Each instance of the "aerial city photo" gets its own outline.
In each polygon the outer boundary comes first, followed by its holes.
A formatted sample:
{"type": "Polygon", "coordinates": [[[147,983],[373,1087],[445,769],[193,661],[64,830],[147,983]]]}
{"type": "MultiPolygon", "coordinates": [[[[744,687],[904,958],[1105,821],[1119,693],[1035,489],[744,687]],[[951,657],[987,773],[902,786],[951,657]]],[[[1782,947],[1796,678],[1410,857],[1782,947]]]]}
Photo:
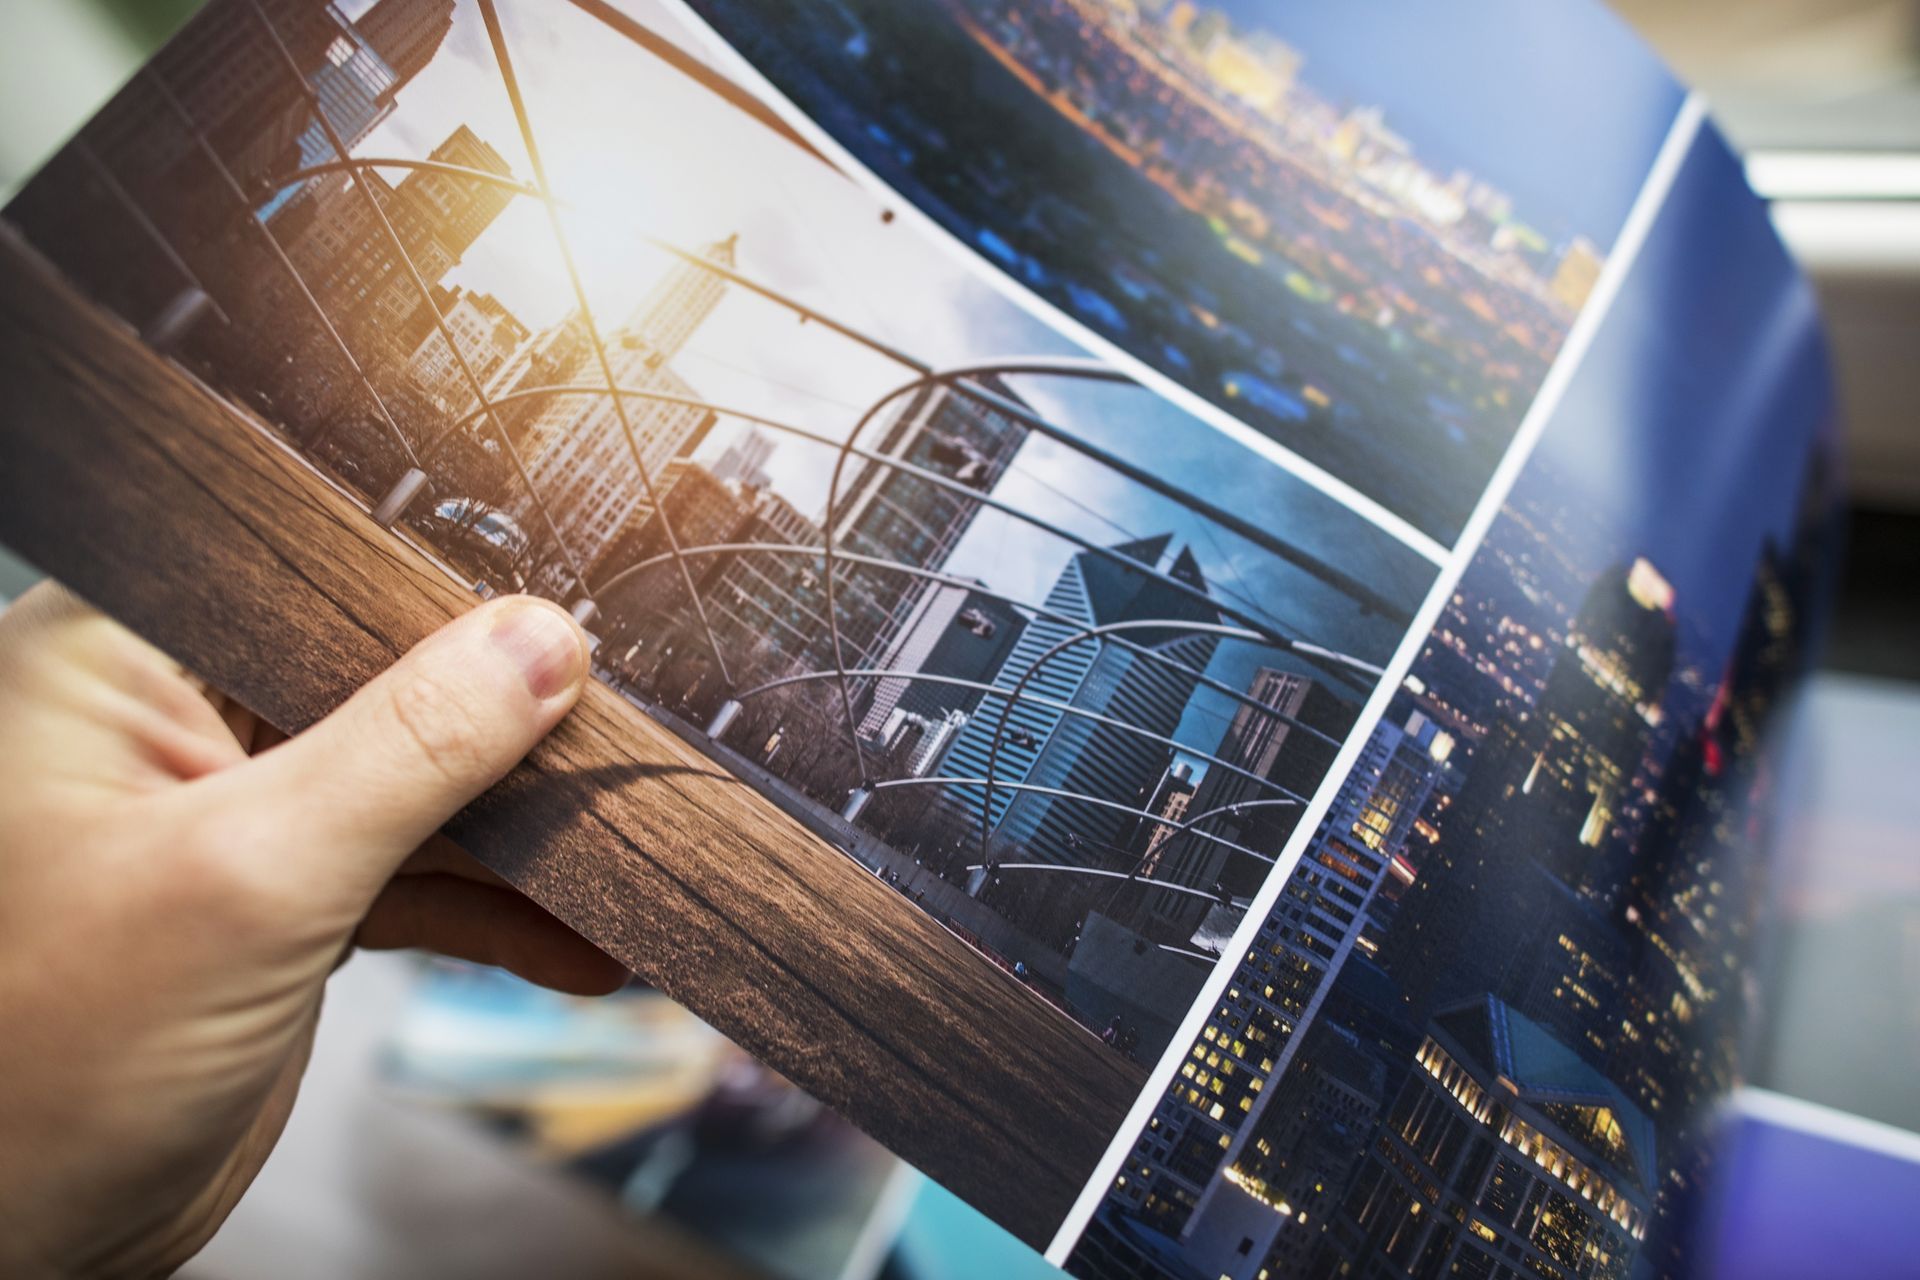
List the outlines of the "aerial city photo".
{"type": "Polygon", "coordinates": [[[917,998],[940,1009],[967,983],[998,983],[1111,1065],[1116,1114],[1132,1100],[1296,832],[1435,577],[1431,561],[1309,482],[1111,369],[943,252],[712,69],[657,6],[485,6],[469,0],[215,0],[7,209],[25,240],[211,394],[235,425],[298,457],[309,501],[350,502],[366,537],[391,528],[478,595],[528,590],[564,603],[596,638],[595,674],[643,715],[761,792],[830,858],[851,858],[888,886],[887,910],[928,915],[964,946],[967,974],[926,974],[917,998]]]}
{"type": "Polygon", "coordinates": [[[1623,321],[1609,321],[1285,888],[1119,1163],[1066,1269],[1089,1280],[1277,1280],[1281,1277],[1530,1276],[1590,1280],[1690,1274],[1685,1226],[1713,1158],[1709,1120],[1739,1078],[1766,864],[1758,814],[1776,784],[1765,752],[1781,699],[1812,642],[1837,526],[1832,460],[1801,433],[1828,387],[1809,315],[1812,305],[1723,145],[1703,134],[1625,287],[1623,321]],[[1800,336],[1755,368],[1750,343],[1769,331],[1800,336]],[[1727,403],[1717,390],[1746,381],[1766,408],[1727,403]]]}
{"type": "Polygon", "coordinates": [[[1409,0],[1320,5],[1214,0],[688,0],[690,6],[847,151],[998,269],[1174,384],[1288,448],[1434,542],[1452,545],[1585,301],[1681,102],[1678,88],[1604,10],[1551,12],[1503,0],[1473,22],[1409,0]]]}

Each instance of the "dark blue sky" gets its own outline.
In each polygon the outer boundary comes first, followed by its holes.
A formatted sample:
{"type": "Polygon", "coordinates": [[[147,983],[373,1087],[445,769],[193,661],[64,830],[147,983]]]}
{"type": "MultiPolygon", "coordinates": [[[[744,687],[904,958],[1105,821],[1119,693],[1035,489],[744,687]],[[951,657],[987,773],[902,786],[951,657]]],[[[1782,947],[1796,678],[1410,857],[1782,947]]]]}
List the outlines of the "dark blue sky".
{"type": "Polygon", "coordinates": [[[1509,191],[1520,216],[1557,239],[1577,230],[1603,246],[1609,245],[1684,97],[1663,66],[1598,0],[1476,0],[1468,4],[1437,4],[1430,0],[1200,0],[1225,12],[1243,31],[1269,30],[1305,55],[1302,80],[1324,95],[1349,105],[1380,105],[1391,127],[1413,142],[1422,160],[1442,173],[1461,166],[1509,191]]]}
{"type": "Polygon", "coordinates": [[[1742,617],[1755,561],[1766,538],[1784,542],[1792,529],[1816,432],[1833,424],[1833,393],[1812,291],[1786,256],[1760,203],[1745,187],[1740,164],[1711,130],[1696,143],[1597,337],[1542,438],[1516,495],[1592,510],[1617,541],[1578,558],[1596,566],[1645,554],[1674,585],[1682,622],[1708,646],[1698,660],[1715,665],[1724,658],[1742,617]]]}

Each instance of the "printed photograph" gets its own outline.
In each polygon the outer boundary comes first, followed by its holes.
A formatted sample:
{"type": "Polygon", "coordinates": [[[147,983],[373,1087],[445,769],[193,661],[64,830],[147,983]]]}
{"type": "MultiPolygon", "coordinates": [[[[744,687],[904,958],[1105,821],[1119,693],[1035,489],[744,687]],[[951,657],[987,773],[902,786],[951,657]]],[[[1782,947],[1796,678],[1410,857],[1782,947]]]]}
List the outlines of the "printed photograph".
{"type": "Polygon", "coordinates": [[[1321,5],[1225,0],[690,0],[686,3],[841,147],[1004,274],[1174,383],[1287,448],[1440,546],[1452,546],[1593,286],[1682,100],[1659,63],[1603,8],[1492,0],[1466,12],[1403,0],[1321,5]]]}
{"type": "MultiPolygon", "coordinates": [[[[278,510],[329,514],[330,575],[395,580],[391,533],[475,596],[527,590],[563,603],[595,639],[595,671],[633,735],[672,736],[689,772],[747,785],[790,841],[867,877],[839,926],[910,919],[925,950],[886,956],[900,1008],[856,1011],[877,1037],[890,1019],[918,1029],[913,1050],[953,1064],[993,1055],[1025,1084],[980,1101],[1030,1140],[944,1153],[979,1172],[960,1189],[1038,1240],[1058,1222],[1111,1133],[1080,1134],[1091,1116],[1125,1113],[1288,842],[1435,577],[1431,561],[1256,449],[1170,405],[985,284],[712,68],[694,36],[658,6],[458,0],[214,0],[6,207],[10,256],[25,252],[53,273],[45,313],[71,289],[140,342],[102,343],[35,377],[87,377],[101,395],[158,378],[204,394],[231,449],[192,473],[194,493],[271,490],[278,510]]],[[[887,1141],[931,1159],[942,1139],[914,1127],[912,1073],[848,1082],[839,1065],[867,1046],[819,1043],[806,1063],[771,1062],[887,1141]]],[[[867,954],[829,935],[752,937],[725,964],[793,952],[867,954]]],[[[575,787],[631,790],[619,803],[673,802],[647,769],[610,766],[575,787]]],[[[703,1007],[697,971],[674,992],[729,1035],[762,1012],[737,1003],[703,1007]]],[[[603,859],[575,845],[569,885],[601,886],[625,864],[611,836],[603,859]]],[[[617,919],[596,939],[622,956],[676,945],[617,919]]],[[[89,594],[110,608],[145,570],[92,567],[89,594]]],[[[232,573],[248,548],[193,546],[203,574],[232,573]]],[[[703,858],[751,862],[761,846],[720,841],[703,858]]],[[[755,898],[807,892],[770,873],[751,886],[755,898]]],[[[770,965],[763,998],[776,1006],[792,974],[770,965]]],[[[577,808],[607,822],[605,803],[589,789],[577,808]]]]}
{"type": "Polygon", "coordinates": [[[1722,143],[1701,135],[1581,374],[1451,597],[1287,887],[1128,1152],[1066,1267],[1076,1277],[1184,1280],[1410,1276],[1613,1278],[1690,1274],[1686,1222],[1710,1167],[1712,1110],[1741,1081],[1741,1036],[1754,998],[1754,932],[1765,890],[1764,798],[1777,786],[1768,753],[1779,704],[1811,647],[1839,526],[1830,442],[1807,439],[1831,393],[1810,299],[1722,143]]]}

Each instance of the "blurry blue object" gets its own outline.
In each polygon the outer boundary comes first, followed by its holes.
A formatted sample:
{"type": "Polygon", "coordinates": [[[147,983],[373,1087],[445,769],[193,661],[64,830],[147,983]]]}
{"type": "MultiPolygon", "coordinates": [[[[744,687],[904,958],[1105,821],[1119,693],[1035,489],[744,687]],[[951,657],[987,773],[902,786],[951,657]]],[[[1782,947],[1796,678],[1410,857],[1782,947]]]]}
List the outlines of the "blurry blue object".
{"type": "Polygon", "coordinates": [[[1766,1091],[1748,1090],[1736,1097],[1718,1166],[1721,1181],[1704,1227],[1703,1256],[1710,1261],[1703,1274],[1716,1280],[1797,1280],[1819,1276],[1875,1278],[1920,1276],[1920,1135],[1766,1091]]]}
{"type": "Polygon", "coordinates": [[[899,1232],[887,1274],[902,1280],[973,1280],[990,1275],[997,1280],[1058,1280],[1061,1274],[1038,1254],[949,1192],[924,1177],[899,1232]]]}

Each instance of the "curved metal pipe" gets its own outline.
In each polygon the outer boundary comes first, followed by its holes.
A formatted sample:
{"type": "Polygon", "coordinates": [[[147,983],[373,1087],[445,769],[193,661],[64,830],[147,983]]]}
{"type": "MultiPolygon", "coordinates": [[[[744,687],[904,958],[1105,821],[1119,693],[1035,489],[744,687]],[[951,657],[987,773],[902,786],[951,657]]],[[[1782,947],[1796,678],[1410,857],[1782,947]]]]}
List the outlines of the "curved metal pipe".
{"type": "MultiPolygon", "coordinates": [[[[1122,720],[1041,695],[1021,695],[1004,687],[968,679],[923,673],[904,673],[885,668],[852,668],[845,672],[847,676],[888,678],[968,688],[1004,701],[1019,700],[1153,740],[1281,793],[1287,799],[1275,803],[1295,804],[1304,803],[1303,799],[1287,788],[1215,755],[1186,746],[1175,739],[1122,720]]],[[[802,673],[773,680],[732,695],[739,702],[776,688],[832,678],[838,673],[829,671],[802,673]]]]}
{"type": "MultiPolygon", "coordinates": [[[[1224,635],[1233,638],[1259,638],[1239,629],[1213,624],[1179,622],[1164,620],[1137,620],[1084,627],[1079,631],[1057,642],[1044,651],[1027,667],[1013,687],[1012,697],[1003,702],[990,747],[987,771],[988,781],[983,794],[981,810],[981,849],[984,857],[990,837],[992,796],[1000,747],[1011,713],[1031,679],[1058,654],[1087,640],[1096,640],[1107,634],[1132,630],[1157,629],[1174,629],[1193,634],[1224,635]]],[[[1267,781],[1237,766],[1227,765],[1230,770],[1261,782],[1267,781]]],[[[1285,795],[1299,799],[1295,793],[1271,783],[1285,795]]]]}
{"type": "MultiPolygon", "coordinates": [[[[1337,748],[1341,741],[1210,676],[1176,658],[1116,635],[1107,637],[1108,642],[1195,679],[1198,683],[1261,714],[1274,718],[1337,748]]],[[[887,571],[905,573],[939,584],[962,588],[1032,613],[1036,617],[1078,627],[1082,621],[978,585],[970,579],[856,553],[841,552],[841,560],[887,571]]],[[[823,554],[820,547],[791,543],[722,543],[684,549],[687,556],[757,553],[811,556],[823,554]]],[[[606,580],[600,589],[603,596],[630,578],[671,558],[664,553],[640,561],[606,580]]],[[[806,673],[806,678],[831,678],[832,672],[806,673]]],[[[762,685],[748,692],[759,692],[772,685],[762,685]]],[[[902,674],[889,671],[889,677],[902,674]]]]}
{"type": "MultiPolygon", "coordinates": [[[[659,498],[617,384],[574,257],[559,216],[555,200],[493,1],[480,0],[479,7],[535,178],[535,182],[565,266],[580,313],[635,468],[654,513],[659,517],[667,545],[680,571],[684,585],[707,640],[724,687],[731,689],[732,677],[672,525],[671,517],[659,498]]],[[[581,590],[591,598],[591,589],[582,581],[581,590]]]]}
{"type": "Polygon", "coordinates": [[[540,191],[532,184],[486,170],[439,161],[384,157],[350,157],[343,160],[328,161],[302,167],[282,176],[270,176],[267,181],[277,190],[316,176],[336,172],[346,172],[356,177],[365,169],[396,168],[437,173],[492,185],[516,194],[539,197],[540,191]]]}
{"type": "Polygon", "coordinates": [[[941,371],[728,267],[706,261],[668,242],[648,236],[648,242],[682,260],[707,270],[899,363],[919,375],[909,389],[935,382],[951,382],[959,392],[1008,414],[1033,429],[1195,511],[1278,556],[1383,617],[1402,623],[1411,622],[1411,611],[1404,605],[1386,598],[1360,580],[1289,544],[1249,521],[1170,485],[1151,472],[1064,431],[1029,409],[976,384],[975,379],[997,373],[1071,377],[1137,385],[1137,380],[1118,370],[1083,357],[1036,357],[970,364],[941,371]]]}
{"type": "MultiPolygon", "coordinates": [[[[515,446],[491,410],[484,389],[446,323],[444,314],[373,192],[365,183],[355,183],[391,251],[395,254],[434,320],[435,330],[448,347],[472,394],[489,416],[495,432],[582,593],[591,599],[582,571],[545,502],[527,472],[515,446]]],[[[300,88],[336,156],[343,161],[351,160],[349,150],[332,124],[320,98],[258,0],[246,1],[274,46],[287,73],[300,88]]]]}
{"type": "MultiPolygon", "coordinates": [[[[1065,789],[1032,784],[1001,783],[1004,789],[1050,795],[1158,821],[1159,816],[1143,809],[1065,789]]],[[[984,778],[955,776],[932,776],[916,778],[891,779],[872,783],[869,789],[874,791],[930,785],[965,785],[978,786],[984,783],[984,778]]],[[[1199,836],[1271,865],[1275,858],[1210,833],[1195,832],[1199,836]]]]}
{"type": "Polygon", "coordinates": [[[1411,611],[1405,605],[1390,601],[1359,579],[1292,545],[1246,519],[1170,483],[1149,470],[1063,430],[1020,403],[977,384],[979,377],[1008,374],[1034,374],[1140,385],[1133,378],[1103,365],[1088,365],[1070,358],[986,362],[961,366],[927,375],[930,379],[951,385],[957,392],[996,409],[1156,493],[1187,508],[1253,543],[1359,603],[1363,608],[1397,622],[1411,623],[1411,611]]]}
{"type": "MultiPolygon", "coordinates": [[[[998,865],[995,871],[1036,871],[1130,880],[1170,892],[1198,897],[1218,903],[1218,895],[1187,886],[1155,881],[1121,872],[1109,870],[1048,863],[1004,863],[998,865]]],[[[984,863],[964,867],[968,872],[984,870],[984,863]]],[[[1181,954],[1198,955],[1194,951],[1181,954]]]]}

